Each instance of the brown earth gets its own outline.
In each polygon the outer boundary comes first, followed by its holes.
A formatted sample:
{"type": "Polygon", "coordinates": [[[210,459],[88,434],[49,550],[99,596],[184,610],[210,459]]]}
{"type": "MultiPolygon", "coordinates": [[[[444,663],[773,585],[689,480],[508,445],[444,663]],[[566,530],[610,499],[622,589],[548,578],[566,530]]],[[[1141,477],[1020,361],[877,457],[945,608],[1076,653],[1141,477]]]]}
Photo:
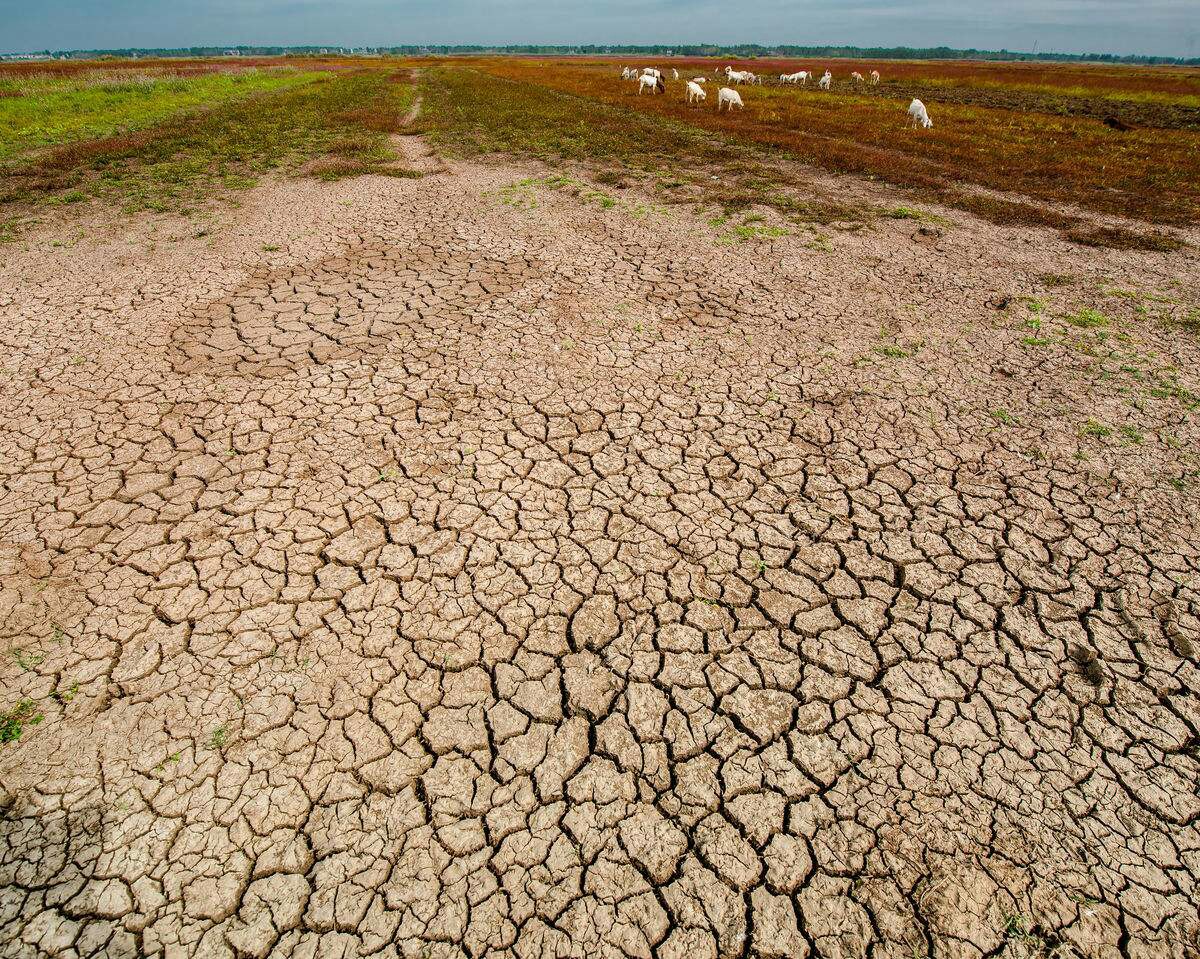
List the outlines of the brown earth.
{"type": "MultiPolygon", "coordinates": [[[[41,227],[24,247],[0,247],[0,621],[0,707],[21,735],[0,748],[0,956],[1056,956],[1195,957],[1200,866],[1198,421],[1200,341],[1191,333],[1200,269],[1195,252],[1133,253],[1070,246],[1051,232],[991,226],[959,213],[743,242],[684,206],[660,211],[631,187],[611,209],[541,184],[546,170],[502,162],[444,167],[410,137],[404,149],[430,176],[266,184],[206,230],[184,219],[41,227]]],[[[821,189],[896,204],[881,188],[828,177],[821,189]]]]}

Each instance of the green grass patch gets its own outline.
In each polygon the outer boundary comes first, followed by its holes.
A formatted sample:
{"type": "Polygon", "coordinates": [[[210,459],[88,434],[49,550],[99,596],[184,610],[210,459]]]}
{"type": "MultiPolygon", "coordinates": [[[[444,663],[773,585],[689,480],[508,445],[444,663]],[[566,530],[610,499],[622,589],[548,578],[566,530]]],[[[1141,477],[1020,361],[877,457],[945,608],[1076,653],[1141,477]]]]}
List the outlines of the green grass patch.
{"type": "Polygon", "coordinates": [[[103,138],[152,126],[184,112],[236,100],[256,93],[277,92],[312,82],[320,74],[283,68],[213,72],[190,77],[158,76],[128,71],[91,71],[66,77],[37,75],[29,78],[3,80],[0,84],[21,93],[18,97],[0,97],[0,128],[6,131],[0,139],[0,162],[34,150],[90,139],[103,138]]]}
{"type": "Polygon", "coordinates": [[[744,223],[734,227],[720,238],[722,243],[745,243],[762,240],[768,240],[784,236],[790,235],[790,231],[783,227],[767,225],[759,223],[744,223]]]}
{"type": "Polygon", "coordinates": [[[213,197],[248,188],[271,171],[294,173],[311,163],[310,173],[328,180],[365,173],[416,174],[393,166],[397,158],[388,141],[389,134],[398,131],[415,94],[411,83],[389,82],[402,74],[378,69],[341,73],[282,74],[292,80],[282,87],[255,91],[239,99],[212,104],[205,110],[175,115],[154,125],[99,139],[68,143],[0,167],[0,207],[79,202],[91,197],[122,206],[127,212],[185,210],[203,205],[213,197]]]}
{"type": "Polygon", "coordinates": [[[1109,318],[1099,311],[1087,307],[1065,317],[1069,324],[1078,328],[1103,328],[1108,326],[1110,322],[1109,318]]]}

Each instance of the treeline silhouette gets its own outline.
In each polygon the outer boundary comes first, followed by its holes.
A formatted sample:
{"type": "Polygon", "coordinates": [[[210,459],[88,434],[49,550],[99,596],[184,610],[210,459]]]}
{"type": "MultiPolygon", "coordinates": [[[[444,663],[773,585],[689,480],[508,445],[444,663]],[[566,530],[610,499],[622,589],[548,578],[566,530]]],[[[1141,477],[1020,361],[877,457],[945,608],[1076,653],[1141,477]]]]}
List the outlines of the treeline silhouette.
{"type": "Polygon", "coordinates": [[[138,48],[56,51],[38,51],[43,56],[74,59],[109,57],[114,58],[248,56],[313,56],[346,54],[372,56],[477,55],[497,54],[522,55],[592,56],[617,55],[753,58],[760,57],[803,58],[849,58],[962,60],[1046,61],[1181,65],[1200,65],[1200,58],[1182,58],[1104,53],[1027,52],[1000,50],[960,49],[943,46],[923,48],[897,47],[819,46],[741,44],[563,45],[522,44],[497,46],[489,45],[453,44],[449,45],[408,45],[371,47],[319,46],[204,46],[181,48],[138,48]]]}

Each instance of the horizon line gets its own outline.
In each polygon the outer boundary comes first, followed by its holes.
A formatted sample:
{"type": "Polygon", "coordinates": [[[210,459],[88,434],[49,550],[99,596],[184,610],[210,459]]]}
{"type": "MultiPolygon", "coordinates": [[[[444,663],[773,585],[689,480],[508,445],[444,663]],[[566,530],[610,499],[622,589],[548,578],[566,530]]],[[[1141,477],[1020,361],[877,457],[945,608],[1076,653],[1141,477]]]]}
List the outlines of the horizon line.
{"type": "Polygon", "coordinates": [[[263,55],[286,55],[288,51],[311,52],[328,51],[328,55],[359,51],[391,52],[401,50],[421,51],[442,48],[448,50],[501,51],[535,47],[567,53],[592,47],[592,54],[615,48],[631,52],[680,48],[689,49],[706,48],[715,52],[708,54],[671,54],[680,56],[719,55],[725,51],[740,49],[762,50],[768,55],[787,56],[784,50],[904,51],[919,52],[944,51],[948,53],[1005,56],[1040,59],[1049,58],[1093,59],[1112,58],[1186,64],[1200,64],[1200,57],[1093,51],[1075,53],[1053,50],[1028,51],[951,46],[943,44],[916,47],[904,44],[892,46],[848,44],[807,44],[793,43],[766,45],[755,43],[720,44],[714,43],[660,43],[646,44],[624,43],[510,43],[502,44],[432,42],[426,43],[364,45],[334,44],[286,44],[258,43],[219,44],[205,43],[182,46],[79,48],[43,48],[0,52],[0,58],[47,57],[86,54],[105,55],[151,53],[166,56],[200,50],[225,51],[258,50],[276,50],[284,53],[263,55]]]}

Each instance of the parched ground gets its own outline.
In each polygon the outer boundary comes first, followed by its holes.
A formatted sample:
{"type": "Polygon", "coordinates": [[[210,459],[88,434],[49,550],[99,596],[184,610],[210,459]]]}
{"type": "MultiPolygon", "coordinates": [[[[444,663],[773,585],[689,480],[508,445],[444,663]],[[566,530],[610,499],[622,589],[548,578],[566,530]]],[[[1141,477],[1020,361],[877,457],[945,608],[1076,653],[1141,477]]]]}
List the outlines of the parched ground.
{"type": "Polygon", "coordinates": [[[1200,472],[1200,338],[1185,329],[1200,279],[1196,253],[1124,253],[1067,246],[1050,232],[901,219],[740,244],[687,207],[657,210],[630,188],[611,209],[546,183],[546,171],[491,161],[412,179],[264,185],[207,232],[184,220],[45,228],[0,264],[0,711],[0,956],[790,956],[1196,957],[1200,866],[1200,472]]]}

